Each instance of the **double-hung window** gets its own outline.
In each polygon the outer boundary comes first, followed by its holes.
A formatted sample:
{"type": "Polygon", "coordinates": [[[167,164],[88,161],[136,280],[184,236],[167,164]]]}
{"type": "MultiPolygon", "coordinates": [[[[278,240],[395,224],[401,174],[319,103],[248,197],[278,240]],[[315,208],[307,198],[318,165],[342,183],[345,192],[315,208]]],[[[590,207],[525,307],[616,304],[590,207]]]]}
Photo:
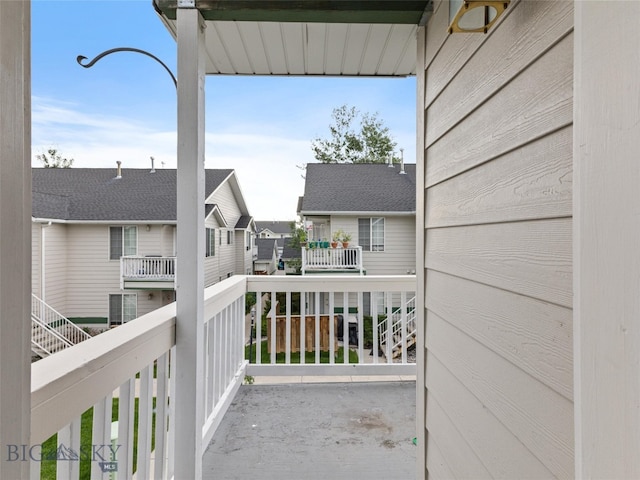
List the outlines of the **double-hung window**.
{"type": "Polygon", "coordinates": [[[113,226],[109,228],[110,240],[110,260],[117,260],[124,256],[135,256],[137,253],[137,226],[121,226],[115,227],[113,226]]]}
{"type": "Polygon", "coordinates": [[[137,298],[136,294],[113,294],[109,296],[109,325],[120,325],[136,318],[137,316],[137,298]]]}
{"type": "Polygon", "coordinates": [[[234,232],[231,230],[227,230],[227,243],[228,245],[233,244],[233,238],[234,232]]]}
{"type": "Polygon", "coordinates": [[[384,251],[384,217],[374,217],[370,218],[358,218],[358,235],[359,245],[362,247],[363,251],[384,251]]]}
{"type": "Polygon", "coordinates": [[[205,248],[206,254],[205,256],[208,257],[215,256],[215,245],[216,241],[215,230],[214,228],[206,228],[205,248]]]}

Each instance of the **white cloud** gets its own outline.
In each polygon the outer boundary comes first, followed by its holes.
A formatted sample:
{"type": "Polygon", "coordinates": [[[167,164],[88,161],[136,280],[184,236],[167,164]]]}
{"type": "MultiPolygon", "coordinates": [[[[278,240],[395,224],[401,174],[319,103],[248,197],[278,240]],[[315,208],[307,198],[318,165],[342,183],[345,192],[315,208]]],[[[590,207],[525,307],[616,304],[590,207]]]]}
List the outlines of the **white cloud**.
{"type": "MultiPolygon", "coordinates": [[[[176,168],[176,131],[154,132],[144,125],[129,119],[88,114],[79,110],[77,106],[35,97],[33,101],[33,166],[41,166],[34,156],[51,147],[57,148],[64,158],[73,158],[75,167],[115,167],[117,159],[122,161],[125,168],[150,168],[150,156],[155,157],[155,167],[176,168]]],[[[207,133],[205,137],[205,164],[207,168],[232,168],[236,170],[241,187],[251,213],[257,220],[286,220],[295,218],[297,199],[303,192],[304,181],[301,177],[302,171],[295,167],[312,160],[308,141],[299,140],[248,132],[240,134],[207,133]]]]}

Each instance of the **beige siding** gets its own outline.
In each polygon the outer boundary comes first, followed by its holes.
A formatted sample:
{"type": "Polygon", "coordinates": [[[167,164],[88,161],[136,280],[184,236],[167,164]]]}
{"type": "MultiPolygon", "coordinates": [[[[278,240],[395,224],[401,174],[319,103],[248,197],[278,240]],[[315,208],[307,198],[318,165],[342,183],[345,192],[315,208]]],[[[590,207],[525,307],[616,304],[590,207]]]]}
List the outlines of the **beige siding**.
{"type": "Polygon", "coordinates": [[[573,2],[563,1],[517,1],[512,2],[502,20],[487,35],[447,34],[448,2],[436,1],[426,32],[424,84],[419,85],[420,107],[424,106],[424,217],[417,220],[424,233],[425,299],[425,352],[423,356],[426,392],[422,395],[426,410],[426,467],[430,480],[440,478],[571,478],[574,472],[573,409],[572,264],[573,2]]]}
{"type": "Polygon", "coordinates": [[[640,479],[640,311],[640,251],[637,246],[640,235],[640,91],[639,87],[640,71],[640,2],[595,2],[577,1],[576,6],[575,111],[574,162],[576,185],[575,200],[575,334],[577,339],[575,356],[576,440],[576,478],[640,479]]]}
{"type": "MultiPolygon", "coordinates": [[[[62,313],[69,317],[92,317],[107,318],[109,311],[109,294],[136,293],[138,302],[138,316],[162,306],[162,296],[160,292],[128,291],[124,292],[120,290],[120,261],[109,259],[109,225],[67,225],[67,307],[62,313]],[[148,299],[151,292],[152,298],[148,299]]],[[[161,226],[151,224],[148,231],[145,223],[138,226],[138,255],[160,255],[160,241],[163,230],[161,226]]]]}
{"type": "MultiPolygon", "coordinates": [[[[394,275],[415,274],[416,259],[415,252],[415,219],[414,215],[398,216],[382,215],[385,219],[385,250],[381,252],[363,252],[363,263],[368,275],[394,275]]],[[[352,234],[351,246],[359,245],[358,234],[358,217],[331,216],[330,231],[327,238],[331,238],[331,232],[341,229],[352,234]]]]}
{"type": "Polygon", "coordinates": [[[220,231],[222,231],[222,244],[216,243],[216,251],[214,257],[210,257],[205,260],[205,286],[216,283],[230,275],[247,273],[237,257],[240,252],[240,246],[235,244],[240,241],[244,244],[244,240],[237,235],[234,228],[242,213],[232,189],[228,182],[224,182],[208,201],[213,204],[217,205],[226,223],[226,226],[218,225],[214,215],[207,219],[206,224],[208,228],[216,228],[216,237],[220,236],[220,231]],[[233,241],[232,245],[227,243],[227,232],[230,231],[233,241]]]}

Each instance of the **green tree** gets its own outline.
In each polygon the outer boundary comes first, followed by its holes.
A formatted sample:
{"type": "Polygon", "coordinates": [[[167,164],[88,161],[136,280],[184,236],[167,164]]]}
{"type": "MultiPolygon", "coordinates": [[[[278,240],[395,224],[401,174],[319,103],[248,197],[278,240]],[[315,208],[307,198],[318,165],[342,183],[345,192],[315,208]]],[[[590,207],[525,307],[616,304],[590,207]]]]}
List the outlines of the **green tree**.
{"type": "MultiPolygon", "coordinates": [[[[290,222],[290,226],[292,237],[287,239],[287,246],[298,251],[302,248],[302,243],[307,241],[307,233],[304,227],[292,221],[290,222]]],[[[296,274],[300,274],[301,272],[302,263],[300,258],[296,258],[287,261],[288,267],[295,269],[296,274]]]]}
{"type": "Polygon", "coordinates": [[[377,113],[373,114],[366,113],[362,114],[354,107],[344,105],[333,110],[332,115],[333,123],[329,126],[330,132],[330,137],[326,139],[318,138],[312,141],[312,149],[316,160],[322,163],[386,163],[390,156],[396,163],[400,159],[394,155],[394,150],[397,145],[390,134],[389,130],[379,118],[377,113]]]}
{"type": "Polygon", "coordinates": [[[55,148],[49,148],[46,153],[36,155],[36,158],[43,163],[44,168],[71,168],[75,159],[68,159],[61,156],[55,148]]]}

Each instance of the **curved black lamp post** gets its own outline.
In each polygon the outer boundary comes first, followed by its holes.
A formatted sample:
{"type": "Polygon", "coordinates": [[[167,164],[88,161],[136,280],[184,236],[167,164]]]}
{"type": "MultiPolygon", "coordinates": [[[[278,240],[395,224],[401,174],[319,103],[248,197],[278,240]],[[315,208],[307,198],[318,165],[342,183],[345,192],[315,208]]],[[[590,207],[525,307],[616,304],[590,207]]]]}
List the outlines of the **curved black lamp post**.
{"type": "Polygon", "coordinates": [[[90,68],[102,58],[110,54],[118,52],[133,52],[142,54],[147,56],[153,59],[159,63],[168,72],[172,79],[175,86],[177,90],[177,80],[173,73],[165,63],[161,61],[158,57],[146,51],[140,49],[127,47],[119,47],[102,52],[93,59],[86,64],[83,64],[83,60],[84,62],[88,58],[81,55],[77,56],[77,63],[81,66],[85,68],[90,68]]]}

